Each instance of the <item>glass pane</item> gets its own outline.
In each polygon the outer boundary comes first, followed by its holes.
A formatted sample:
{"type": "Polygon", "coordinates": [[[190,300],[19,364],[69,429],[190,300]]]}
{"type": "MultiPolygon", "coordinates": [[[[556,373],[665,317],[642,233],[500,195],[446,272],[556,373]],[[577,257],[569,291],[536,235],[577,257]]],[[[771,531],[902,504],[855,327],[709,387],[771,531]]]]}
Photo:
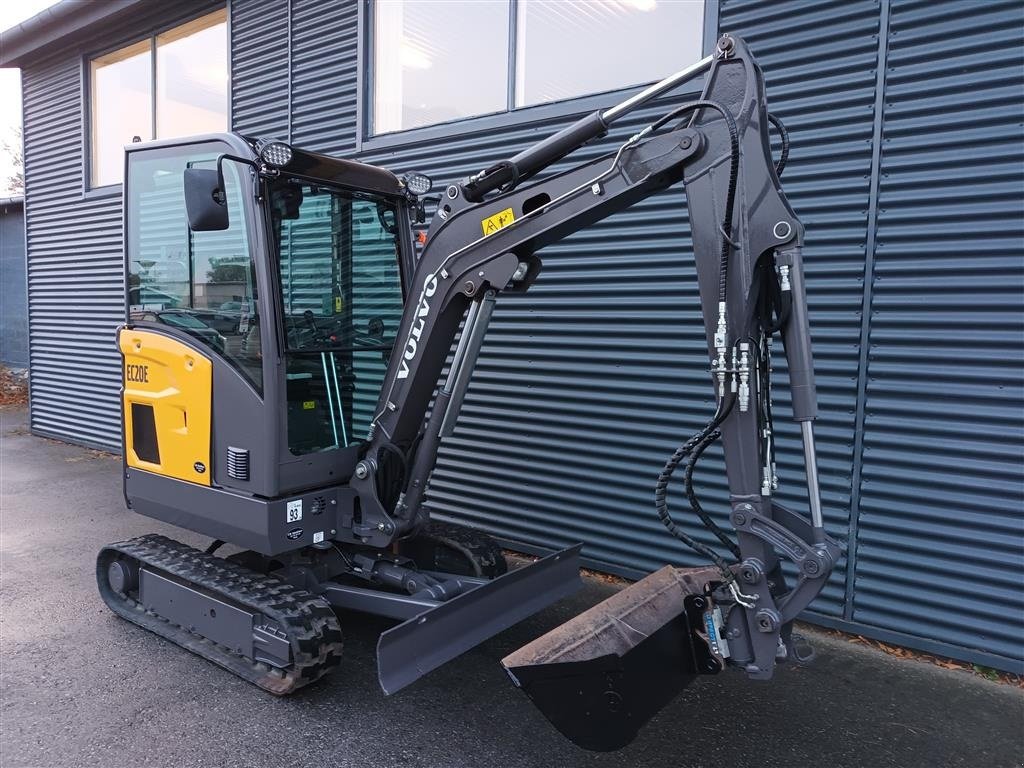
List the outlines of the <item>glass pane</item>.
{"type": "Polygon", "coordinates": [[[704,0],[519,0],[517,15],[516,107],[565,99],[659,80],[698,60],[702,54],[704,0]]]}
{"type": "Polygon", "coordinates": [[[92,60],[91,65],[91,187],[122,183],[124,156],[123,146],[137,140],[152,140],[152,95],[151,46],[148,40],[92,60]]]}
{"type": "Polygon", "coordinates": [[[393,202],[359,197],[306,184],[279,182],[271,190],[271,209],[278,252],[285,336],[288,348],[287,381],[289,447],[296,455],[348,445],[366,436],[401,319],[402,301],[397,213],[393,202]]]}
{"type": "Polygon", "coordinates": [[[221,231],[192,232],[188,226],[183,193],[183,172],[186,167],[214,168],[220,149],[173,148],[133,155],[129,169],[127,231],[129,316],[133,322],[151,322],[172,326],[224,357],[242,373],[258,390],[262,390],[260,336],[255,267],[250,253],[243,202],[245,198],[237,164],[228,161],[223,164],[229,211],[229,229],[221,231]]]}
{"type": "Polygon", "coordinates": [[[228,74],[226,12],[222,10],[195,20],[157,37],[157,138],[170,138],[223,131],[227,130],[228,74]]]}
{"type": "Polygon", "coordinates": [[[381,0],[375,4],[374,133],[383,133],[443,122],[465,117],[500,111],[507,109],[508,88],[509,0],[476,0],[472,2],[456,2],[452,0],[381,0]]]}

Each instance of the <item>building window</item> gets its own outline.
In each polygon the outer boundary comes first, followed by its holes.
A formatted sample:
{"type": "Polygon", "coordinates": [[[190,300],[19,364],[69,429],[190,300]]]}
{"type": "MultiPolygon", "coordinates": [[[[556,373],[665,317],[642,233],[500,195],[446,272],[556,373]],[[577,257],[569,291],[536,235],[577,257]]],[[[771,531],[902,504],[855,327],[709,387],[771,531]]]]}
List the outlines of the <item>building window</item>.
{"type": "Polygon", "coordinates": [[[702,53],[705,0],[482,0],[464,4],[447,0],[378,0],[374,5],[373,133],[380,134],[613,90],[655,81],[695,61],[702,53]]]}
{"type": "Polygon", "coordinates": [[[169,138],[227,130],[228,70],[226,11],[220,10],[90,61],[90,187],[98,187],[122,183],[125,145],[136,141],[169,138]]]}

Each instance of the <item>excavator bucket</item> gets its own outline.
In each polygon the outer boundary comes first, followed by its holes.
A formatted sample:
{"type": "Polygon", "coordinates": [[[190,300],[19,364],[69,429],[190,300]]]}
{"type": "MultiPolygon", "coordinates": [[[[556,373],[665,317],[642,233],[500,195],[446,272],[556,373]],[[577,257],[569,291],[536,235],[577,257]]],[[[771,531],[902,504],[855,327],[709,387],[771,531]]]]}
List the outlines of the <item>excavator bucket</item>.
{"type": "Polygon", "coordinates": [[[715,674],[723,668],[713,612],[705,592],[707,583],[721,579],[715,568],[680,569],[668,566],[631,585],[501,660],[512,679],[562,734],[581,747],[595,751],[610,751],[622,748],[633,740],[639,728],[700,674],[715,674]]]}

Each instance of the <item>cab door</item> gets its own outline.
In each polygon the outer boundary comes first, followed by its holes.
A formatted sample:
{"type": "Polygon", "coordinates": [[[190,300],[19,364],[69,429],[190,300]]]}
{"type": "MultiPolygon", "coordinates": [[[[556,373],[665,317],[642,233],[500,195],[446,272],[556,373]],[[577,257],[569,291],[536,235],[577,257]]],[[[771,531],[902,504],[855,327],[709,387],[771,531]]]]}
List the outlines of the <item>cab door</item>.
{"type": "MultiPolygon", "coordinates": [[[[125,195],[126,325],[119,331],[118,346],[123,358],[123,420],[125,464],[155,477],[273,496],[276,489],[275,414],[267,412],[265,361],[268,357],[264,335],[266,259],[262,258],[251,167],[231,160],[223,163],[229,225],[225,230],[193,232],[188,224],[182,187],[186,168],[214,168],[220,154],[245,155],[249,150],[239,138],[225,135],[224,140],[183,143],[155,142],[128,148],[125,195]]],[[[145,487],[161,489],[151,482],[145,487]]]]}

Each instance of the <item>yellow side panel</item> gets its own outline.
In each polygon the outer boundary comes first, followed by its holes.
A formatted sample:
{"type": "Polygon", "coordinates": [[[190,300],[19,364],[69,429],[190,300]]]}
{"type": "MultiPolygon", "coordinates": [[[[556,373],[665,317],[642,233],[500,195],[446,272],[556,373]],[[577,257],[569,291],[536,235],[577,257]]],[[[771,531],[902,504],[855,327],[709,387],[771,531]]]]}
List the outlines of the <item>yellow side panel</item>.
{"type": "Polygon", "coordinates": [[[212,362],[182,342],[161,334],[141,329],[120,329],[118,342],[123,358],[123,395],[126,462],[129,466],[204,485],[210,485],[210,459],[212,392],[212,362]],[[145,460],[136,453],[135,446],[147,441],[152,444],[152,436],[142,435],[149,426],[133,424],[133,404],[152,407],[155,424],[156,451],[150,449],[145,460]],[[136,425],[140,433],[140,443],[136,443],[136,425]]]}

